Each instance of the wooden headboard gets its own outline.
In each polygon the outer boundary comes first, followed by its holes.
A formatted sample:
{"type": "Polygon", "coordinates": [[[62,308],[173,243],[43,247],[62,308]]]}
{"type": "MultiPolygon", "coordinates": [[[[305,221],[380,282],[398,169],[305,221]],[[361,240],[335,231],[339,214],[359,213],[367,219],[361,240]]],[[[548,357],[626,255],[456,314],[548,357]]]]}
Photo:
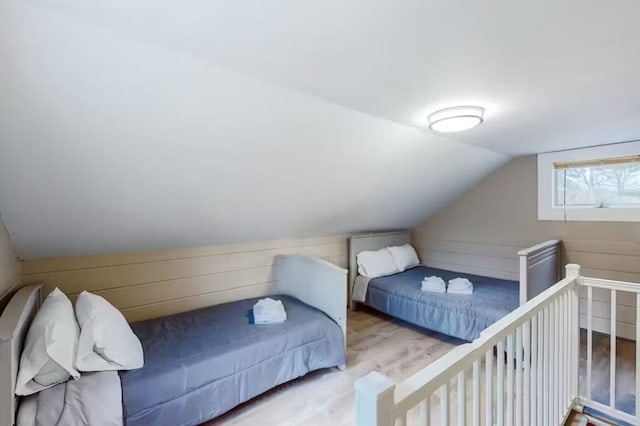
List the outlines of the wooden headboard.
{"type": "Polygon", "coordinates": [[[411,243],[411,238],[410,231],[405,230],[399,231],[375,232],[358,234],[351,236],[349,244],[349,295],[350,307],[354,307],[351,301],[351,294],[354,283],[357,276],[357,266],[356,257],[359,252],[370,250],[377,250],[389,246],[394,246],[411,243]]]}
{"type": "Polygon", "coordinates": [[[41,305],[42,285],[32,285],[18,290],[11,298],[0,318],[0,425],[14,425],[18,401],[15,395],[15,385],[17,377],[19,363],[26,335],[32,321],[41,305]]]}

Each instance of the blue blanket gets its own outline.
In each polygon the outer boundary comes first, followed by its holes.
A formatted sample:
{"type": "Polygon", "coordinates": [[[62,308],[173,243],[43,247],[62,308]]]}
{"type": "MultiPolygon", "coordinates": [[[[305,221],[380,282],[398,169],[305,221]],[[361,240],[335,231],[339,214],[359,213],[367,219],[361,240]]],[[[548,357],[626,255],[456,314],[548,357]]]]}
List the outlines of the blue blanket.
{"type": "Polygon", "coordinates": [[[146,365],[141,369],[121,373],[125,425],[196,425],[218,416],[238,405],[276,386],[301,376],[313,370],[345,364],[345,352],[342,332],[339,326],[322,312],[290,297],[276,295],[270,297],[283,301],[288,318],[283,324],[254,325],[251,310],[258,299],[244,300],[132,324],[133,330],[142,342],[146,365]]]}
{"type": "Polygon", "coordinates": [[[476,339],[484,329],[519,306],[519,282],[455,272],[423,266],[419,266],[397,274],[373,279],[369,282],[365,304],[390,315],[424,328],[469,341],[476,339]],[[434,275],[441,277],[446,281],[459,277],[467,278],[473,283],[474,291],[472,295],[443,294],[421,291],[421,283],[423,278],[434,275]]]}

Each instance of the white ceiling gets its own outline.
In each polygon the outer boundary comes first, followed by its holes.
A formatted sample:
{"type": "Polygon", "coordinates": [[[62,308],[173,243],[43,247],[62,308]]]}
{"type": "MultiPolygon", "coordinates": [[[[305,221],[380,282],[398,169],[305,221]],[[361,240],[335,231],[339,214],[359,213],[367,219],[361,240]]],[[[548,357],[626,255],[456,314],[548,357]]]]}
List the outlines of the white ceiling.
{"type": "Polygon", "coordinates": [[[640,56],[638,52],[640,4],[637,0],[604,1],[600,0],[542,0],[523,2],[508,0],[411,0],[399,2],[386,0],[335,0],[313,1],[285,0],[183,0],[94,0],[82,3],[76,0],[38,0],[42,4],[182,52],[188,52],[221,67],[240,72],[362,112],[423,129],[429,112],[442,107],[471,103],[487,107],[486,124],[472,131],[453,136],[456,140],[513,155],[518,155],[640,139],[640,56]]]}
{"type": "Polygon", "coordinates": [[[323,1],[107,0],[10,0],[0,3],[0,191],[0,211],[19,255],[24,258],[160,248],[341,233],[371,229],[413,227],[514,155],[636,139],[640,137],[639,28],[640,3],[636,1],[449,1],[327,0],[323,1]],[[427,114],[437,108],[468,103],[487,107],[486,123],[468,132],[445,139],[424,129],[427,114]]]}
{"type": "Polygon", "coordinates": [[[346,108],[213,65],[194,56],[180,52],[28,2],[12,1],[0,5],[0,59],[0,115],[0,210],[18,255],[24,258],[139,250],[332,234],[413,226],[467,189],[506,160],[506,156],[456,142],[400,124],[346,108]]]}

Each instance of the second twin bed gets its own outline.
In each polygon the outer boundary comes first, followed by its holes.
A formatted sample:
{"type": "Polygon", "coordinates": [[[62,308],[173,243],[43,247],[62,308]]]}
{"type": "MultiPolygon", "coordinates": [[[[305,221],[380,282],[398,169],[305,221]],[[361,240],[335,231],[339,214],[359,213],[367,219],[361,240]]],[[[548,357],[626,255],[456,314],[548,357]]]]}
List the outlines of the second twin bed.
{"type": "Polygon", "coordinates": [[[394,317],[426,329],[469,341],[475,340],[483,330],[553,284],[557,282],[559,262],[559,241],[549,241],[518,252],[520,262],[519,281],[495,278],[435,268],[420,264],[392,274],[371,278],[358,273],[364,271],[358,261],[358,255],[364,252],[382,250],[388,247],[407,246],[410,242],[410,233],[406,231],[354,235],[350,241],[350,259],[351,307],[355,308],[360,303],[394,317]],[[468,295],[422,291],[421,285],[424,278],[432,276],[441,277],[445,282],[457,278],[467,278],[473,285],[473,294],[468,295]]]}

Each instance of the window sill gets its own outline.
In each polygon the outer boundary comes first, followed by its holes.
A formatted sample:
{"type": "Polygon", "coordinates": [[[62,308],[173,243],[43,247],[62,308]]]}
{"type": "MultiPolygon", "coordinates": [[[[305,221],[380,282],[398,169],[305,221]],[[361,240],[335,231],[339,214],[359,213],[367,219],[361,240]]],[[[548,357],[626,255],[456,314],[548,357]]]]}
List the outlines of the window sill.
{"type": "Polygon", "coordinates": [[[596,221],[619,222],[640,222],[640,208],[570,208],[566,209],[550,207],[546,209],[539,207],[538,220],[559,221],[596,221]]]}

